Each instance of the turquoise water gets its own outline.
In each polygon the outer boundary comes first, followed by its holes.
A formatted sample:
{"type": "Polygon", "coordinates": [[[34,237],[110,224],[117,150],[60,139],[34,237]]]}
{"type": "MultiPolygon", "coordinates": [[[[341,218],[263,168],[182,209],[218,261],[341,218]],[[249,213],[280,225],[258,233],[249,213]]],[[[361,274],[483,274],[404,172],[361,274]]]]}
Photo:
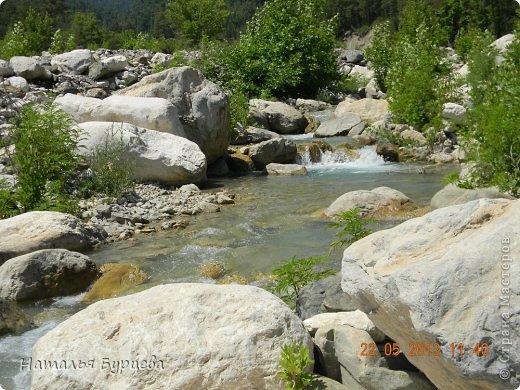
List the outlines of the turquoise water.
{"type": "MultiPolygon", "coordinates": [[[[317,164],[308,167],[308,176],[289,177],[251,176],[233,179],[209,180],[206,191],[224,188],[238,195],[236,206],[223,206],[220,213],[199,215],[190,219],[191,223],[185,230],[160,232],[104,247],[87,254],[98,263],[113,262],[128,262],[140,265],[150,277],[149,283],[139,288],[147,288],[157,284],[186,281],[213,282],[199,276],[199,265],[211,260],[221,261],[231,273],[252,277],[259,272],[267,273],[273,268],[292,256],[309,256],[320,255],[328,251],[328,245],[334,238],[334,231],[328,227],[328,222],[315,216],[315,212],[326,208],[338,197],[348,191],[386,186],[402,191],[419,205],[428,205],[433,194],[443,187],[442,178],[457,168],[449,167],[429,169],[419,165],[388,164],[377,158],[372,149],[367,149],[356,162],[317,164]]],[[[20,358],[30,356],[30,350],[36,340],[70,315],[84,307],[79,296],[43,301],[28,305],[24,309],[36,315],[38,328],[20,335],[0,338],[0,384],[7,390],[28,388],[30,379],[27,373],[19,373],[20,358]]],[[[339,270],[341,253],[332,253],[328,263],[329,267],[339,270]]],[[[384,228],[399,221],[394,221],[374,225],[374,229],[384,228]]]]}

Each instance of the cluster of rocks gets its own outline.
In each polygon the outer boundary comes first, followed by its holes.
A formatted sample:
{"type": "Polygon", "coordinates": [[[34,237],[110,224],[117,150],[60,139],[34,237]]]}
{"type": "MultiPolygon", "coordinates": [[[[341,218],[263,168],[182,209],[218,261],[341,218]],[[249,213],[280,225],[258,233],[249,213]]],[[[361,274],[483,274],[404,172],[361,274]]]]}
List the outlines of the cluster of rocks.
{"type": "Polygon", "coordinates": [[[189,222],[185,217],[205,213],[219,212],[223,205],[234,204],[234,195],[223,191],[212,194],[204,193],[194,184],[184,185],[177,189],[169,189],[163,186],[148,184],[138,184],[132,192],[126,194],[115,202],[109,198],[100,198],[82,202],[82,218],[104,229],[109,241],[129,238],[135,234],[150,233],[160,230],[169,230],[175,228],[184,228],[189,222]]]}

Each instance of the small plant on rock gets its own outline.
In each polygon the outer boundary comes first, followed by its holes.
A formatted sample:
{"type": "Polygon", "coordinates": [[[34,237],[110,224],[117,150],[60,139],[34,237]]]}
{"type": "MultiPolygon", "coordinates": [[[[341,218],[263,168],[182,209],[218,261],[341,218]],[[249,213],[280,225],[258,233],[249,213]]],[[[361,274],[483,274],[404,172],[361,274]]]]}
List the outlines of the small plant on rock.
{"type": "Polygon", "coordinates": [[[204,277],[213,279],[215,280],[220,278],[226,273],[226,269],[225,267],[221,262],[217,261],[210,261],[201,265],[200,264],[199,271],[200,275],[204,277]]]}
{"type": "Polygon", "coordinates": [[[361,212],[359,208],[353,208],[336,215],[336,221],[331,223],[330,226],[337,229],[341,229],[336,233],[338,239],[331,243],[330,246],[331,250],[350,245],[373,232],[365,226],[371,221],[366,219],[361,216],[361,212]]]}
{"type": "Polygon", "coordinates": [[[309,356],[309,350],[302,344],[298,347],[295,341],[290,344],[282,346],[281,357],[279,363],[281,369],[279,372],[279,376],[285,383],[285,390],[301,390],[312,384],[313,380],[313,374],[308,369],[314,362],[309,356]]]}
{"type": "Polygon", "coordinates": [[[281,297],[288,304],[293,305],[300,293],[303,287],[315,281],[334,274],[332,270],[328,269],[324,271],[316,271],[314,267],[326,259],[326,256],[301,258],[294,256],[282,265],[273,269],[272,273],[276,278],[276,282],[272,289],[273,292],[281,297]]]}

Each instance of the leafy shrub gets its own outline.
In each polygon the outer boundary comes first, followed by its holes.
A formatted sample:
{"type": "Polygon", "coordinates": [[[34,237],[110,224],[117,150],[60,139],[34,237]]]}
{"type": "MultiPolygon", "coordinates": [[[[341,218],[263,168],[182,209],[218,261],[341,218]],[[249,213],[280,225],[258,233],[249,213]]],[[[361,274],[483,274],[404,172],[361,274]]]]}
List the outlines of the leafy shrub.
{"type": "Polygon", "coordinates": [[[41,209],[74,212],[77,206],[76,202],[69,194],[69,185],[76,172],[79,160],[76,150],[79,134],[79,130],[73,126],[73,121],[67,114],[60,110],[53,104],[47,104],[40,106],[28,105],[24,106],[16,122],[11,138],[11,142],[15,147],[16,152],[11,156],[13,168],[19,180],[15,197],[23,211],[41,209]]]}
{"type": "Polygon", "coordinates": [[[314,96],[320,88],[327,85],[338,77],[336,60],[333,51],[335,44],[335,20],[324,21],[322,3],[318,0],[297,0],[289,2],[282,0],[270,0],[261,7],[247,25],[246,31],[241,35],[238,43],[224,55],[224,80],[229,90],[239,91],[248,97],[314,96]]]}
{"type": "Polygon", "coordinates": [[[98,145],[92,154],[89,158],[89,164],[92,174],[87,185],[84,189],[116,198],[133,189],[134,185],[132,179],[134,168],[133,164],[127,159],[129,147],[123,138],[122,132],[112,127],[105,135],[105,141],[103,145],[98,145]]]}
{"type": "Polygon", "coordinates": [[[349,94],[357,93],[360,89],[365,87],[368,84],[369,80],[368,78],[359,74],[355,74],[351,75],[345,75],[341,76],[339,80],[334,84],[333,89],[338,92],[341,92],[349,94]]]}
{"type": "Polygon", "coordinates": [[[207,278],[215,279],[215,280],[220,278],[226,273],[226,269],[225,267],[221,262],[217,261],[210,261],[200,265],[199,270],[200,275],[207,278]]]}
{"type": "Polygon", "coordinates": [[[304,286],[315,281],[334,274],[333,270],[327,270],[318,272],[314,270],[315,266],[324,261],[326,257],[324,256],[319,257],[299,258],[294,256],[279,267],[274,268],[272,274],[278,279],[272,289],[274,293],[282,297],[285,302],[290,304],[294,304],[304,286]]]}
{"type": "Polygon", "coordinates": [[[19,213],[12,191],[3,180],[0,180],[0,219],[7,218],[11,217],[19,213]]]}
{"type": "Polygon", "coordinates": [[[315,362],[309,357],[309,351],[306,346],[302,344],[298,347],[295,341],[290,344],[282,346],[281,356],[279,363],[281,369],[279,372],[279,376],[286,384],[286,390],[302,390],[311,385],[313,381],[313,377],[312,372],[309,371],[309,367],[315,362]]]}
{"type": "MultiPolygon", "coordinates": [[[[475,96],[475,105],[470,114],[471,123],[465,134],[465,148],[468,152],[468,159],[477,162],[478,168],[473,172],[472,179],[480,184],[495,185],[503,191],[507,191],[516,196],[520,195],[520,138],[518,134],[518,124],[520,120],[520,68],[520,23],[517,27],[515,39],[504,56],[504,61],[494,68],[493,72],[488,75],[488,82],[482,81],[481,87],[471,93],[475,96]]],[[[471,66],[477,60],[470,58],[470,73],[475,68],[471,66]]]]}
{"type": "Polygon", "coordinates": [[[348,245],[350,245],[362,238],[367,236],[373,232],[371,230],[366,228],[366,226],[370,221],[362,218],[360,210],[361,209],[355,208],[336,214],[336,221],[331,223],[330,226],[339,230],[336,235],[338,239],[330,244],[330,249],[339,248],[348,245]]]}
{"type": "Polygon", "coordinates": [[[389,70],[392,64],[393,35],[391,31],[391,27],[389,22],[385,22],[375,26],[373,30],[373,39],[370,47],[366,49],[365,53],[366,59],[370,62],[370,66],[374,73],[378,87],[384,92],[386,91],[386,78],[389,70]]]}
{"type": "Polygon", "coordinates": [[[73,50],[75,47],[75,40],[73,35],[62,30],[58,28],[55,32],[52,37],[51,42],[49,49],[50,53],[54,54],[66,52],[73,50]]]}

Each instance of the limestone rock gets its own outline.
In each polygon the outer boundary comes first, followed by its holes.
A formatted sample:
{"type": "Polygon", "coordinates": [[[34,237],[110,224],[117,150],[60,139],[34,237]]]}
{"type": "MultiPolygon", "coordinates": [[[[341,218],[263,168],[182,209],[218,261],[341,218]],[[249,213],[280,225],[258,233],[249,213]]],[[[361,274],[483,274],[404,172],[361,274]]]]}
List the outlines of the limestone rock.
{"type": "Polygon", "coordinates": [[[362,190],[352,191],[344,194],[334,201],[325,211],[325,215],[330,217],[353,208],[359,208],[363,215],[378,215],[408,208],[412,205],[411,200],[401,192],[387,187],[379,187],[371,190],[362,190]]]}
{"type": "Polygon", "coordinates": [[[10,259],[0,266],[0,299],[19,301],[52,297],[66,295],[83,291],[97,278],[98,274],[97,266],[88,257],[78,253],[62,249],[45,249],[10,259]]]}
{"type": "Polygon", "coordinates": [[[230,170],[236,174],[240,175],[249,173],[253,170],[254,166],[253,160],[248,155],[237,153],[228,155],[228,163],[230,170]]]}
{"type": "Polygon", "coordinates": [[[463,124],[467,123],[466,108],[460,104],[448,102],[443,105],[442,117],[453,122],[457,124],[463,124]]]}
{"type": "Polygon", "coordinates": [[[359,310],[348,312],[326,313],[318,314],[308,319],[304,320],[304,325],[311,335],[313,337],[317,330],[321,328],[333,328],[339,326],[345,325],[365,331],[371,336],[374,341],[378,342],[383,341],[385,337],[383,333],[375,327],[366,314],[359,310]]]}
{"type": "Polygon", "coordinates": [[[86,225],[74,216],[58,212],[42,211],[33,211],[0,221],[0,264],[11,258],[42,249],[59,248],[74,250],[82,250],[90,248],[104,241],[104,232],[92,226],[86,225]]]}
{"type": "Polygon", "coordinates": [[[307,170],[304,166],[297,164],[285,164],[271,163],[266,166],[266,170],[268,175],[281,176],[301,176],[307,175],[307,170]]]}
{"type": "Polygon", "coordinates": [[[337,107],[335,113],[338,118],[352,113],[357,115],[364,121],[368,123],[372,123],[383,120],[388,113],[388,104],[387,100],[366,98],[354,101],[350,99],[340,103],[337,107]]]}
{"type": "Polygon", "coordinates": [[[121,142],[128,147],[122,158],[133,164],[134,179],[141,181],[158,181],[166,184],[179,185],[191,183],[199,183],[205,180],[207,166],[205,157],[196,144],[186,139],[172,134],[150,130],[125,123],[101,122],[86,122],[78,125],[86,133],[79,143],[79,152],[85,155],[90,155],[99,147],[105,145],[107,141],[111,144],[121,142]]]}
{"type": "Polygon", "coordinates": [[[439,388],[460,389],[516,389],[519,385],[519,374],[516,368],[520,363],[520,351],[507,345],[520,340],[518,311],[514,308],[520,307],[520,266],[510,259],[520,258],[520,244],[516,238],[520,236],[520,201],[497,199],[481,199],[464,204],[438,209],[422,217],[409,220],[394,228],[377,232],[353,244],[344,252],[342,266],[342,288],[383,332],[401,345],[407,346],[412,342],[440,344],[441,356],[411,356],[407,348],[403,349],[408,359],[439,388]],[[475,343],[488,343],[490,353],[486,356],[477,356],[473,351],[475,343]],[[452,359],[450,343],[463,344],[463,354],[452,359]]]}
{"type": "Polygon", "coordinates": [[[12,68],[7,61],[3,60],[0,59],[0,77],[9,77],[15,74],[12,68]]]}
{"type": "Polygon", "coordinates": [[[94,360],[94,369],[68,370],[65,375],[61,370],[33,370],[32,390],[55,388],[146,388],[151,386],[155,389],[232,389],[236,390],[263,389],[283,389],[278,376],[281,347],[294,341],[307,347],[312,358],[313,342],[297,316],[278,298],[260,288],[240,285],[172,284],[158,286],[134,295],[97,302],[63,322],[38,340],[33,349],[33,360],[94,360]],[[114,375],[101,368],[103,358],[120,363],[118,374],[114,375]],[[149,363],[153,369],[132,370],[130,360],[149,363]]]}
{"type": "Polygon", "coordinates": [[[399,152],[396,146],[390,142],[389,142],[385,140],[379,140],[376,144],[376,153],[384,158],[385,161],[392,162],[398,162],[399,160],[399,152]]]}
{"type": "Polygon", "coordinates": [[[264,129],[253,127],[250,126],[239,132],[238,136],[230,143],[233,145],[245,145],[254,143],[258,143],[269,140],[275,138],[280,138],[281,136],[277,133],[264,129]]]}
{"type": "Polygon", "coordinates": [[[179,120],[177,109],[167,99],[157,98],[145,98],[126,96],[112,96],[103,100],[70,94],[67,94],[61,97],[58,97],[55,101],[58,106],[73,117],[78,123],[98,121],[105,122],[123,122],[148,129],[174,134],[183,137],[187,137],[179,120]]]}
{"type": "Polygon", "coordinates": [[[51,61],[51,65],[55,68],[62,73],[70,73],[80,75],[84,73],[94,61],[93,55],[90,50],[86,49],[79,49],[60,54],[52,57],[51,61]]]}
{"type": "Polygon", "coordinates": [[[27,315],[14,304],[8,301],[0,300],[0,336],[11,333],[16,333],[24,329],[28,325],[29,321],[27,315]]]}
{"type": "Polygon", "coordinates": [[[326,137],[346,135],[353,129],[363,130],[365,125],[361,120],[359,116],[355,114],[350,113],[338,118],[332,119],[321,123],[317,130],[315,131],[314,136],[317,137],[326,137]]]}
{"type": "Polygon", "coordinates": [[[171,68],[145,77],[141,81],[116,93],[117,95],[147,97],[158,97],[168,99],[177,109],[179,117],[187,137],[198,145],[206,156],[209,164],[225,154],[229,143],[230,117],[229,105],[227,97],[216,85],[205,78],[200,71],[190,67],[171,68]]]}
{"type": "Polygon", "coordinates": [[[475,200],[485,198],[492,199],[501,198],[512,199],[512,197],[499,191],[495,188],[466,189],[460,188],[453,184],[449,184],[434,195],[431,201],[431,205],[432,209],[436,209],[466,203],[475,200]]]}
{"type": "Polygon", "coordinates": [[[26,80],[22,77],[17,76],[13,76],[8,78],[0,84],[0,91],[2,91],[24,97],[25,93],[29,91],[29,86],[26,80]]]}
{"type": "Polygon", "coordinates": [[[297,153],[296,145],[290,140],[283,138],[277,138],[262,142],[253,146],[250,153],[251,158],[257,168],[262,169],[267,165],[271,163],[292,163],[296,157],[297,153]]]}
{"type": "Polygon", "coordinates": [[[265,116],[270,130],[282,134],[292,134],[303,133],[308,123],[308,121],[300,111],[285,103],[281,102],[275,102],[257,99],[252,99],[250,102],[250,107],[256,108],[265,116]]]}
{"type": "Polygon", "coordinates": [[[121,55],[115,55],[117,56],[110,57],[97,62],[92,63],[89,68],[89,77],[93,79],[93,80],[97,80],[109,75],[120,72],[124,70],[128,67],[128,62],[126,57],[121,55]]]}
{"type": "Polygon", "coordinates": [[[41,79],[44,80],[52,78],[51,72],[44,68],[36,58],[32,57],[15,56],[10,59],[9,64],[12,69],[16,75],[24,78],[27,80],[37,80],[41,79]]]}
{"type": "Polygon", "coordinates": [[[420,145],[424,145],[428,142],[427,141],[423,134],[418,131],[411,129],[406,129],[400,133],[400,135],[403,139],[411,141],[420,145]]]}
{"type": "Polygon", "coordinates": [[[509,45],[513,42],[514,38],[514,34],[507,34],[499,38],[492,43],[492,46],[502,52],[506,51],[509,45]]]}
{"type": "Polygon", "coordinates": [[[305,99],[299,98],[296,101],[296,107],[300,110],[304,112],[318,112],[325,109],[330,108],[330,104],[326,103],[326,102],[309,99],[305,99]]]}

